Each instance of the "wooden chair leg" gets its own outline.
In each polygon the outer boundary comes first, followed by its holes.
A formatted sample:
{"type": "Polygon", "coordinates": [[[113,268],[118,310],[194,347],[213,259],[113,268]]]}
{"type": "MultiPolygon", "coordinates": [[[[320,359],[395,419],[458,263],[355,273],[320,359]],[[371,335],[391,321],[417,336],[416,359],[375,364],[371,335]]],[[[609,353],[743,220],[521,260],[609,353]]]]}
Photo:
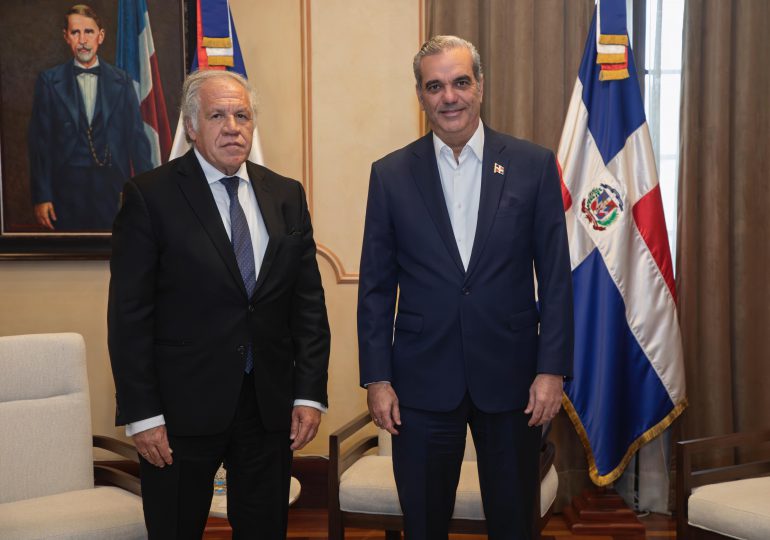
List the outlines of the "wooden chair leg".
{"type": "Polygon", "coordinates": [[[337,509],[330,509],[328,516],[328,536],[329,540],[344,540],[344,528],[342,522],[342,517],[341,512],[338,507],[337,509]]]}

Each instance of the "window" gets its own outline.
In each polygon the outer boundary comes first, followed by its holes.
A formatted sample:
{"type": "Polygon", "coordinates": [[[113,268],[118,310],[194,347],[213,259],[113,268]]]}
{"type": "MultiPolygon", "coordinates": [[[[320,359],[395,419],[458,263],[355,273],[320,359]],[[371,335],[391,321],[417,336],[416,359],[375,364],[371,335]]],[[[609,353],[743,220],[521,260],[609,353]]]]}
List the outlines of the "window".
{"type": "Polygon", "coordinates": [[[637,39],[633,41],[637,71],[642,87],[645,109],[658,171],[669,242],[673,256],[676,250],[677,203],[679,147],[680,91],[682,57],[682,37],[684,6],[685,0],[633,0],[633,8],[627,11],[633,14],[635,21],[634,28],[637,39]]]}

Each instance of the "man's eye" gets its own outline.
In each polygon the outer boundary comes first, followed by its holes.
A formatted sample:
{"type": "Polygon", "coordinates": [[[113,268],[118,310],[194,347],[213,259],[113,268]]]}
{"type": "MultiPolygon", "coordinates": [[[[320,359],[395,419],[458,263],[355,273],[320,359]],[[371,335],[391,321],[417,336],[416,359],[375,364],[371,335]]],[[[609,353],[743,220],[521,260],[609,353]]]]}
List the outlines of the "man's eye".
{"type": "Polygon", "coordinates": [[[238,119],[244,120],[248,120],[249,118],[250,117],[246,114],[244,113],[240,113],[237,115],[238,119]]]}
{"type": "Polygon", "coordinates": [[[470,81],[466,80],[461,80],[456,83],[458,87],[464,88],[469,86],[470,85],[470,81]]]}
{"type": "Polygon", "coordinates": [[[440,89],[440,85],[436,84],[430,84],[426,86],[426,90],[429,92],[434,93],[440,89]]]}

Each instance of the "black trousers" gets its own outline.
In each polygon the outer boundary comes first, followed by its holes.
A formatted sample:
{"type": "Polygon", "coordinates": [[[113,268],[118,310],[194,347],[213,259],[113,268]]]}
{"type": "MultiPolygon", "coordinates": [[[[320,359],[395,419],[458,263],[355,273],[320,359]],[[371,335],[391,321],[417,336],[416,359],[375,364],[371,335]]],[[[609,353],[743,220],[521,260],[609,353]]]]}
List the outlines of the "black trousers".
{"type": "Polygon", "coordinates": [[[213,493],[213,478],[220,464],[224,462],[227,472],[227,509],[234,539],[258,539],[277,540],[286,538],[291,458],[289,425],[285,431],[273,432],[265,430],[259,415],[254,386],[253,375],[245,375],[235,417],[230,427],[223,433],[209,436],[179,437],[168,435],[174,463],[161,469],[140,458],[140,469],[145,520],[150,540],[177,540],[200,539],[205,528],[213,493]]]}
{"type": "Polygon", "coordinates": [[[466,424],[470,426],[477,454],[480,485],[489,538],[495,540],[526,540],[531,538],[533,524],[535,491],[538,487],[539,473],[539,450],[542,428],[528,426],[529,417],[520,410],[501,413],[487,413],[480,411],[467,395],[458,408],[448,412],[435,412],[400,407],[402,424],[398,435],[393,437],[393,461],[395,478],[404,518],[405,536],[407,540],[446,540],[448,536],[448,524],[453,512],[466,438],[466,424]]]}

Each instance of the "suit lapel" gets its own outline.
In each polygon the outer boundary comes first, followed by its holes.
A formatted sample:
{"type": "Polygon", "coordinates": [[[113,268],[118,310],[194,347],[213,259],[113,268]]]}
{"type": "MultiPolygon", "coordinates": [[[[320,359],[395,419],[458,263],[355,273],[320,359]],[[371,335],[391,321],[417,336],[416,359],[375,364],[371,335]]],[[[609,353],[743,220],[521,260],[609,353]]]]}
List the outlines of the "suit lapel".
{"type": "Polygon", "coordinates": [[[250,162],[247,162],[247,169],[253,189],[255,193],[259,208],[269,236],[265,253],[257,276],[256,291],[261,287],[274,260],[278,242],[285,233],[284,221],[279,207],[272,193],[271,188],[264,169],[256,166],[250,162]]]}
{"type": "Polygon", "coordinates": [[[73,124],[77,132],[80,127],[79,108],[80,94],[77,88],[77,82],[72,69],[72,62],[69,63],[62,65],[62,69],[58,71],[57,76],[53,84],[56,91],[60,96],[73,120],[73,124]]]}
{"type": "Polygon", "coordinates": [[[432,140],[432,131],[416,142],[411,168],[413,178],[423,198],[424,202],[441,238],[455,263],[461,273],[465,271],[452,229],[444,195],[442,188],[432,140]]]}
{"type": "Polygon", "coordinates": [[[112,106],[120,101],[115,98],[115,93],[121,89],[120,84],[116,81],[116,77],[114,72],[108,64],[100,59],[101,73],[98,79],[97,88],[98,86],[97,98],[100,102],[103,118],[103,125],[107,127],[112,111],[112,106]]]}
{"type": "Polygon", "coordinates": [[[226,231],[209,186],[192,149],[179,161],[177,182],[183,194],[204,228],[233,278],[246,297],[247,295],[231,243],[226,231]]]}
{"type": "Polygon", "coordinates": [[[485,139],[482,169],[481,188],[477,226],[467,273],[466,280],[470,278],[477,265],[481,256],[495,217],[506,176],[511,173],[508,166],[508,159],[502,155],[505,145],[498,134],[485,126],[485,139]],[[498,168],[502,166],[502,172],[498,168]]]}

